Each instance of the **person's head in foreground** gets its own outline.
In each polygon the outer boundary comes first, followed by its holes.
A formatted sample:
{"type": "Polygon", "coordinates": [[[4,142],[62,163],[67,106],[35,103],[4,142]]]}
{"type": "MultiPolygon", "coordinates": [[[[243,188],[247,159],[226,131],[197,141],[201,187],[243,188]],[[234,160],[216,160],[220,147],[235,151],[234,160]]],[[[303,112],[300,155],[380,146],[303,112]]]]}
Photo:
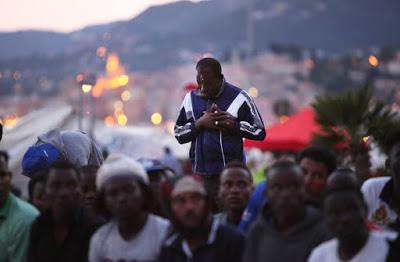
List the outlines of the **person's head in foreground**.
{"type": "Polygon", "coordinates": [[[208,232],[208,228],[211,224],[211,213],[208,204],[206,191],[202,182],[191,176],[184,176],[177,180],[173,187],[171,194],[171,208],[172,222],[178,232],[184,236],[190,237],[196,235],[208,232]]]}
{"type": "Polygon", "coordinates": [[[63,160],[59,160],[61,161],[57,161],[50,166],[46,179],[45,187],[45,191],[46,201],[48,206],[51,210],[54,216],[60,217],[63,216],[67,217],[71,217],[74,213],[81,205],[79,186],[80,177],[79,172],[72,164],[63,160]]]}
{"type": "Polygon", "coordinates": [[[363,196],[359,188],[356,176],[354,172],[348,169],[340,169],[332,173],[328,181],[323,201],[323,210],[324,220],[330,231],[335,238],[318,246],[312,253],[309,259],[310,262],[325,261],[385,261],[389,251],[389,237],[381,233],[377,233],[373,231],[370,232],[367,225],[367,207],[364,201],[363,196]]]}
{"type": "Polygon", "coordinates": [[[307,148],[301,152],[298,158],[298,162],[303,172],[306,193],[307,197],[307,201],[315,203],[319,203],[322,199],[322,193],[325,188],[327,180],[331,172],[333,172],[336,168],[336,157],[334,153],[328,148],[323,146],[315,145],[307,148]]]}
{"type": "Polygon", "coordinates": [[[250,171],[244,163],[240,162],[232,162],[227,164],[223,170],[220,177],[219,195],[219,199],[221,200],[223,211],[227,216],[227,222],[235,225],[239,224],[242,214],[246,206],[251,194],[252,190],[252,175],[250,171]]]}
{"type": "Polygon", "coordinates": [[[296,224],[304,218],[305,214],[305,201],[304,178],[301,168],[294,162],[287,160],[279,160],[270,167],[267,173],[267,177],[268,185],[266,189],[266,195],[270,208],[276,219],[277,224],[280,229],[284,230],[293,225],[296,224]]]}
{"type": "Polygon", "coordinates": [[[80,181],[80,189],[83,206],[89,210],[95,211],[96,207],[97,198],[96,189],[96,175],[98,168],[99,167],[87,165],[81,168],[80,171],[81,178],[80,181]]]}
{"type": "Polygon", "coordinates": [[[37,208],[41,213],[45,211],[47,209],[47,205],[45,193],[46,182],[46,178],[48,171],[47,169],[29,180],[28,187],[29,202],[37,208]]]}
{"type": "Polygon", "coordinates": [[[152,198],[151,190],[148,186],[148,178],[146,173],[140,163],[126,156],[115,154],[108,157],[98,171],[96,181],[96,186],[99,193],[99,197],[98,201],[102,210],[118,220],[125,221],[129,220],[143,223],[147,218],[148,212],[151,206],[152,198]]]}

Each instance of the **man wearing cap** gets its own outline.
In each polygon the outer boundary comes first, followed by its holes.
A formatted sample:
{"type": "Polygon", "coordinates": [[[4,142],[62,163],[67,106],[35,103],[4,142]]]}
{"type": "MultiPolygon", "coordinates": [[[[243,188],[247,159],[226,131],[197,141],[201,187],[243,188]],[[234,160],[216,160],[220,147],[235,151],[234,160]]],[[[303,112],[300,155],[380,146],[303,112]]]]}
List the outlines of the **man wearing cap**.
{"type": "Polygon", "coordinates": [[[207,261],[208,262],[230,262],[241,261],[242,251],[244,247],[244,237],[235,229],[225,225],[221,225],[218,219],[213,219],[206,200],[207,195],[203,184],[192,176],[185,176],[176,181],[171,192],[171,221],[174,227],[174,233],[168,237],[163,246],[159,260],[161,262],[207,261]]]}
{"type": "Polygon", "coordinates": [[[232,161],[240,161],[245,162],[243,150],[243,138],[255,140],[264,140],[266,135],[263,122],[254,102],[247,92],[226,82],[222,73],[221,65],[216,59],[210,58],[203,58],[196,64],[198,88],[185,95],[174,130],[175,136],[179,143],[186,143],[191,142],[190,155],[194,173],[201,175],[204,179],[206,188],[212,198],[216,198],[218,190],[219,179],[219,175],[226,164],[232,161]]]}
{"type": "Polygon", "coordinates": [[[99,193],[99,202],[111,218],[110,222],[101,227],[93,236],[90,243],[89,261],[93,262],[112,261],[130,261],[147,262],[156,261],[160,251],[162,243],[166,236],[169,225],[168,221],[160,217],[149,213],[151,206],[152,196],[147,175],[140,163],[123,155],[114,154],[109,156],[99,170],[96,179],[96,186],[99,193]]]}
{"type": "Polygon", "coordinates": [[[45,175],[45,192],[48,209],[39,216],[32,225],[28,255],[28,262],[54,262],[87,261],[88,257],[88,250],[90,238],[95,231],[100,225],[102,221],[94,217],[81,206],[81,200],[79,186],[80,176],[76,168],[70,163],[66,161],[57,161],[50,166],[48,173],[45,175]]]}
{"type": "Polygon", "coordinates": [[[143,166],[143,167],[147,173],[149,180],[149,185],[152,191],[153,197],[153,206],[151,210],[151,213],[161,216],[165,216],[165,211],[162,204],[161,196],[160,192],[161,188],[161,184],[166,181],[168,177],[165,171],[165,167],[159,160],[153,159],[142,158],[137,161],[143,166]]]}
{"type": "Polygon", "coordinates": [[[10,192],[11,188],[11,173],[8,169],[4,161],[0,161],[0,261],[5,261],[16,262],[25,261],[29,242],[29,233],[31,224],[38,214],[38,211],[31,205],[17,197],[12,193],[10,192]]]}

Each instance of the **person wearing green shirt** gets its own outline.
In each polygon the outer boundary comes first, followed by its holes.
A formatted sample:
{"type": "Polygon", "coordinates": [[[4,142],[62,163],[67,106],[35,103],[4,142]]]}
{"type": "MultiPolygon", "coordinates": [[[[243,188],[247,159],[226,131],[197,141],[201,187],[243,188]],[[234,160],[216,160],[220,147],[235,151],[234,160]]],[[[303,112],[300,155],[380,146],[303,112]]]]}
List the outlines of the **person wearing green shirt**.
{"type": "Polygon", "coordinates": [[[3,161],[0,161],[0,261],[17,262],[25,261],[29,242],[29,235],[31,224],[38,215],[39,212],[33,206],[17,197],[10,192],[11,188],[11,179],[12,175],[3,161]]]}

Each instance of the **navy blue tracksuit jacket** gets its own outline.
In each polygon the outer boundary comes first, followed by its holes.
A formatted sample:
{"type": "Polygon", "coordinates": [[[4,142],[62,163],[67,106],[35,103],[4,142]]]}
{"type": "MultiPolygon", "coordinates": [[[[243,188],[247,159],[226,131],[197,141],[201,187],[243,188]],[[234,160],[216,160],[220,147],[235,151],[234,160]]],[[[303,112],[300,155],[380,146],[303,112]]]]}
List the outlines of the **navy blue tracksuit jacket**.
{"type": "Polygon", "coordinates": [[[243,138],[255,140],[264,140],[266,135],[263,122],[254,102],[248,94],[243,90],[224,81],[221,91],[217,97],[213,99],[207,99],[203,97],[198,89],[192,91],[185,96],[174,130],[176,138],[181,144],[191,142],[190,155],[194,174],[210,175],[219,174],[226,164],[234,160],[239,161],[244,161],[243,144],[243,138]],[[197,130],[194,125],[195,121],[201,117],[205,111],[211,107],[214,102],[220,109],[229,113],[236,118],[236,130],[232,133],[228,133],[212,129],[197,130]]]}

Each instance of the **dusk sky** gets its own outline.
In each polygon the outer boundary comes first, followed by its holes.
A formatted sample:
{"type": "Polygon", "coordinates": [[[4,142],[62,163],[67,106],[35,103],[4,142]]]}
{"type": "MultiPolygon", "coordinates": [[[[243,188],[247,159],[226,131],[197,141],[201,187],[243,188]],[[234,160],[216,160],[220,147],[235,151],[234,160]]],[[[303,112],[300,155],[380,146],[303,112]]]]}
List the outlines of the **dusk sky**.
{"type": "Polygon", "coordinates": [[[54,31],[67,32],[74,31],[86,26],[91,25],[129,19],[138,14],[149,6],[171,2],[175,0],[0,0],[0,31],[11,31],[31,29],[50,30],[54,31]]]}

